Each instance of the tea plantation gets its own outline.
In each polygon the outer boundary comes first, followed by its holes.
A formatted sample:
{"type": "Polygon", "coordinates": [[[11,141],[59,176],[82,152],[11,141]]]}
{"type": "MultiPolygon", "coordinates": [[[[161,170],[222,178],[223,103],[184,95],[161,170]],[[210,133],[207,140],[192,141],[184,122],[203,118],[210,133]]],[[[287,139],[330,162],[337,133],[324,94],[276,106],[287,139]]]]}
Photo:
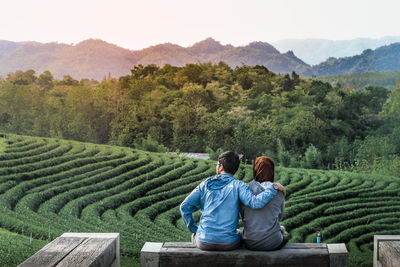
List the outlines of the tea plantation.
{"type": "MultiPolygon", "coordinates": [[[[53,239],[65,232],[120,232],[122,266],[139,264],[140,250],[145,241],[159,242],[168,241],[190,241],[190,235],[180,218],[179,205],[184,198],[199,182],[215,174],[215,166],[213,161],[198,160],[167,154],[153,153],[115,146],[99,145],[63,140],[3,134],[0,138],[0,266],[16,266],[53,239]]],[[[323,242],[330,243],[345,242],[349,251],[349,262],[351,266],[372,266],[373,234],[400,234],[400,178],[375,175],[369,175],[335,171],[277,168],[276,173],[277,180],[287,187],[285,219],[282,223],[290,234],[290,242],[316,242],[317,230],[322,229],[323,242]]],[[[235,177],[248,183],[252,178],[252,166],[242,164],[235,177]]]]}

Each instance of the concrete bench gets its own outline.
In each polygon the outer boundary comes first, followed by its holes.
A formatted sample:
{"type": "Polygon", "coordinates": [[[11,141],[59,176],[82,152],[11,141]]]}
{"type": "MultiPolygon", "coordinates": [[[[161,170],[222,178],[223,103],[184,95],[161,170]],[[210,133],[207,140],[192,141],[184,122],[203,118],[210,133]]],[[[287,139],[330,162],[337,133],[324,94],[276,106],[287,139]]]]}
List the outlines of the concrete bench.
{"type": "Polygon", "coordinates": [[[120,254],[119,233],[64,233],[64,234],[52,241],[31,257],[19,265],[19,267],[31,267],[36,266],[47,267],[76,266],[107,267],[120,267],[120,254]]]}
{"type": "Polygon", "coordinates": [[[374,252],[373,267],[391,267],[400,266],[400,235],[374,235],[374,252]]]}
{"type": "Polygon", "coordinates": [[[295,266],[336,266],[347,266],[347,250],[345,244],[328,244],[306,243],[290,243],[280,250],[276,251],[253,251],[241,248],[233,251],[203,251],[197,248],[191,242],[181,242],[177,243],[173,242],[159,243],[146,242],[141,251],[141,266],[144,267],[199,266],[205,266],[209,267],[214,266],[222,267],[241,266],[282,266],[286,267],[295,266]]]}

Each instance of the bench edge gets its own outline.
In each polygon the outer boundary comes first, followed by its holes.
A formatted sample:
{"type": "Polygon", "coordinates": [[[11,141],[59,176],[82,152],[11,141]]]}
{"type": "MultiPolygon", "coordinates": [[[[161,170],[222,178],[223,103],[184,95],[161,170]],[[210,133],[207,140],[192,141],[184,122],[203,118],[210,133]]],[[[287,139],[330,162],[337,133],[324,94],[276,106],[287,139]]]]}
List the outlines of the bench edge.
{"type": "Polygon", "coordinates": [[[335,244],[327,244],[328,251],[330,264],[330,267],[347,267],[348,265],[348,251],[345,244],[343,243],[339,243],[335,244]]]}
{"type": "Polygon", "coordinates": [[[152,242],[146,242],[142,248],[141,250],[140,257],[140,262],[142,267],[159,267],[159,258],[161,249],[164,243],[152,242]]]}
{"type": "Polygon", "coordinates": [[[120,267],[120,234],[118,233],[112,233],[106,232],[108,233],[96,232],[89,232],[85,233],[79,232],[65,232],[59,237],[71,237],[92,238],[104,238],[115,239],[116,245],[116,251],[115,260],[110,267],[120,267]]]}

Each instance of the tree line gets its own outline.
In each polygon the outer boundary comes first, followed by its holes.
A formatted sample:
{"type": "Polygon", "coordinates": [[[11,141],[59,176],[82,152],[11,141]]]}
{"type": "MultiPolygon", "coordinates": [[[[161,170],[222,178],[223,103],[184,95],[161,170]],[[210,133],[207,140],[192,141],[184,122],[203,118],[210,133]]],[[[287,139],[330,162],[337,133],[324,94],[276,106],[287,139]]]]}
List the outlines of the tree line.
{"type": "Polygon", "coordinates": [[[389,174],[394,174],[400,170],[400,86],[391,91],[383,87],[372,86],[357,90],[301,77],[294,72],[290,75],[273,73],[263,66],[241,66],[233,69],[223,62],[216,64],[210,63],[188,64],[182,67],[167,65],[160,67],[156,65],[134,66],[130,75],[114,78],[109,77],[101,81],[85,79],[78,81],[67,75],[62,79],[55,79],[48,70],[37,76],[33,70],[13,72],[0,80],[0,132],[52,137],[97,143],[135,147],[153,151],[209,152],[212,156],[222,150],[233,149],[244,155],[243,160],[249,162],[259,155],[268,155],[283,166],[312,168],[382,170],[389,174]]]}
{"type": "Polygon", "coordinates": [[[338,82],[342,86],[357,89],[362,89],[369,86],[382,86],[389,89],[393,90],[400,81],[400,71],[379,71],[359,73],[351,73],[339,75],[326,76],[315,78],[316,79],[333,84],[337,84],[338,82]]]}

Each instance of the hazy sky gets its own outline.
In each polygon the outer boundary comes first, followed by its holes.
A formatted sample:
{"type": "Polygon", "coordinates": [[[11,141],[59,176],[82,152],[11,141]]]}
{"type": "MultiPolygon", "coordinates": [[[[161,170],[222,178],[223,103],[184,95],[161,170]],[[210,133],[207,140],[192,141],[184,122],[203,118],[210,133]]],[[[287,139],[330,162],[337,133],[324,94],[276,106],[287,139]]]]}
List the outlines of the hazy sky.
{"type": "Polygon", "coordinates": [[[263,41],[270,42],[287,38],[317,38],[341,40],[363,37],[377,38],[390,35],[400,35],[400,1],[394,0],[240,0],[73,0],[0,0],[0,40],[21,41],[56,42],[74,44],[89,38],[98,38],[129,49],[140,49],[152,45],[169,42],[185,46],[189,46],[208,37],[212,37],[223,44],[245,45],[253,41],[263,41]]]}

